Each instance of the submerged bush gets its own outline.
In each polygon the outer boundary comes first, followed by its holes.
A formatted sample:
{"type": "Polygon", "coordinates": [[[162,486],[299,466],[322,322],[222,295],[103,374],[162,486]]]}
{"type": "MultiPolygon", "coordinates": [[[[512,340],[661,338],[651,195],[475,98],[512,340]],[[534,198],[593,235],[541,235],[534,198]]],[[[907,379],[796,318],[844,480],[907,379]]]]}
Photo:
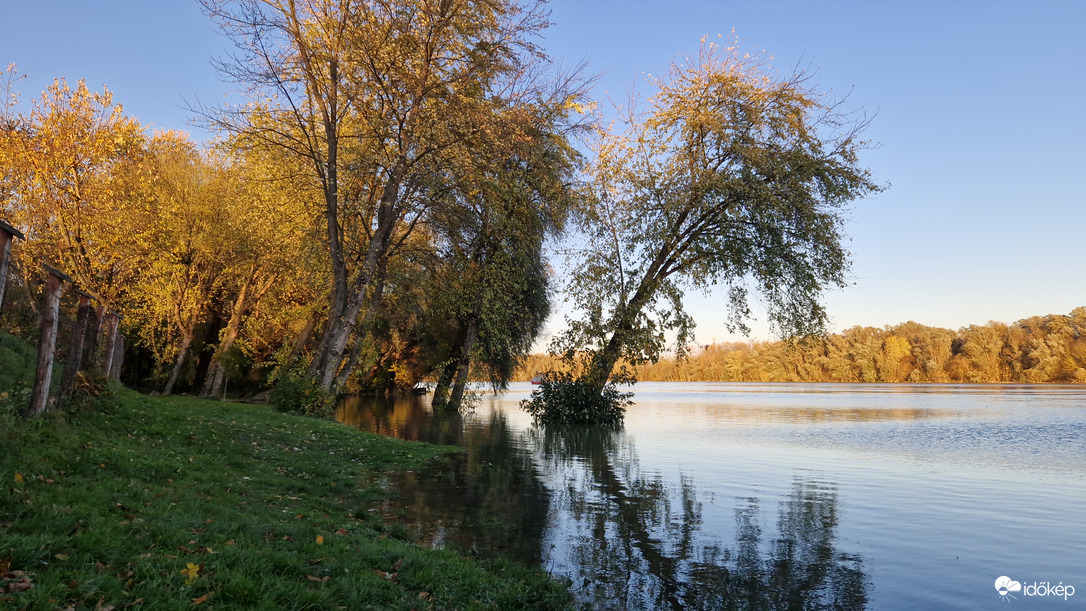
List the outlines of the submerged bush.
{"type": "Polygon", "coordinates": [[[631,398],[634,393],[618,391],[616,382],[608,381],[601,394],[581,379],[567,372],[557,372],[551,371],[544,374],[538,388],[533,391],[531,397],[521,402],[521,407],[531,415],[537,424],[620,424],[623,420],[626,407],[632,403],[631,398]]]}

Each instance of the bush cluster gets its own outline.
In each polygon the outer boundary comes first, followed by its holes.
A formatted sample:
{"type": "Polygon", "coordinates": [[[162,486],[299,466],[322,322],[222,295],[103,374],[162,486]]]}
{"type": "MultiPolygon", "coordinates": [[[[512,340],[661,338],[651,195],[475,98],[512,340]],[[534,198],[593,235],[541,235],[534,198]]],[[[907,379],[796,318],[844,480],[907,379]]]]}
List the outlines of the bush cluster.
{"type": "Polygon", "coordinates": [[[268,395],[268,403],[278,411],[315,416],[330,416],[335,410],[337,394],[324,391],[316,378],[307,374],[303,363],[281,366],[272,376],[273,386],[268,395]]]}
{"type": "Polygon", "coordinates": [[[521,402],[521,407],[531,415],[537,424],[601,424],[616,425],[622,422],[626,407],[631,404],[632,393],[619,391],[615,382],[609,382],[600,393],[580,379],[567,372],[558,372],[552,371],[543,374],[541,382],[530,398],[521,402]]]}

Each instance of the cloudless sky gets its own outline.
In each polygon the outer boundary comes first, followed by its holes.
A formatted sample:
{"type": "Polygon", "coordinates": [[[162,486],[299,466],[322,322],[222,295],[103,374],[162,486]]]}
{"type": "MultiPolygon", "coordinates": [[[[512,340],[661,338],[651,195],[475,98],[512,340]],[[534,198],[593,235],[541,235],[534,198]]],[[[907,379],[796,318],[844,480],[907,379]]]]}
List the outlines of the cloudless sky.
{"type": "MultiPolygon", "coordinates": [[[[828,295],[835,331],[858,325],[884,326],[909,320],[950,329],[997,320],[1010,323],[1027,316],[1068,312],[1086,301],[1086,0],[869,2],[865,1],[742,2],[717,0],[626,1],[558,0],[551,3],[553,25],[541,42],[551,55],[571,65],[585,59],[590,72],[602,73],[594,95],[621,98],[648,73],[663,73],[678,53],[696,55],[701,37],[730,36],[733,28],[745,51],[767,51],[782,72],[798,65],[811,70],[819,87],[848,97],[848,107],[875,116],[865,136],[880,144],[861,157],[887,191],[854,204],[849,228],[855,285],[828,295]]],[[[198,141],[208,136],[190,126],[186,101],[221,102],[233,86],[221,81],[208,60],[222,56],[231,46],[193,0],[0,0],[0,64],[15,63],[26,79],[19,83],[24,109],[55,77],[84,78],[93,90],[106,85],[129,114],[152,127],[189,130],[198,141]]],[[[731,339],[722,326],[721,297],[691,296],[699,343],[731,339]]],[[[753,337],[767,338],[767,329],[756,321],[753,337]]]]}

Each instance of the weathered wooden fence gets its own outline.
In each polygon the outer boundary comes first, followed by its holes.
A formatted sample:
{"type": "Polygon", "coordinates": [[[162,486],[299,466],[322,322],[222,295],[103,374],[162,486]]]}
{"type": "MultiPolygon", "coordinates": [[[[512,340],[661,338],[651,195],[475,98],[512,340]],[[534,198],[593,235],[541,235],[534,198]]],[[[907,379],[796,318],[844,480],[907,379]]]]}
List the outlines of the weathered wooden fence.
{"type": "MultiPolygon", "coordinates": [[[[73,279],[63,271],[43,263],[42,268],[47,275],[44,293],[44,304],[40,311],[38,330],[38,352],[34,380],[29,402],[22,413],[27,417],[40,415],[49,409],[52,390],[61,395],[67,395],[75,389],[81,373],[119,379],[124,353],[124,338],[120,331],[121,316],[117,312],[107,311],[98,295],[87,287],[78,287],[73,279]],[[62,320],[62,300],[67,288],[73,288],[78,300],[65,348],[65,365],[57,388],[53,389],[53,371],[56,360],[58,336],[62,320]]],[[[0,222],[0,309],[4,304],[4,296],[12,258],[12,245],[15,238],[24,239],[24,235],[4,221],[0,222]]]]}

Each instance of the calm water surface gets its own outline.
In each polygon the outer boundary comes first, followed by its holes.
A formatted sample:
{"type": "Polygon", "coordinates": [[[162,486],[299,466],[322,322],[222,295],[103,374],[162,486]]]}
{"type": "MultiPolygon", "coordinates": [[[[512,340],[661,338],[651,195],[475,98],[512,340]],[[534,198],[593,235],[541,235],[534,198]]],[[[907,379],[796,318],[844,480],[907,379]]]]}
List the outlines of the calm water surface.
{"type": "Polygon", "coordinates": [[[532,389],[525,383],[502,395],[484,395],[477,409],[463,416],[432,413],[425,399],[346,401],[336,416],[342,421],[385,435],[465,446],[467,452],[428,470],[387,481],[393,500],[376,507],[422,544],[489,556],[499,554],[546,568],[596,609],[1086,609],[1086,387],[1017,386],[641,383],[623,428],[538,429],[517,405],[532,389]],[[1044,583],[1075,587],[1074,596],[1026,595],[1044,583]],[[1024,587],[1002,600],[993,583],[1005,575],[1024,587]]]}

